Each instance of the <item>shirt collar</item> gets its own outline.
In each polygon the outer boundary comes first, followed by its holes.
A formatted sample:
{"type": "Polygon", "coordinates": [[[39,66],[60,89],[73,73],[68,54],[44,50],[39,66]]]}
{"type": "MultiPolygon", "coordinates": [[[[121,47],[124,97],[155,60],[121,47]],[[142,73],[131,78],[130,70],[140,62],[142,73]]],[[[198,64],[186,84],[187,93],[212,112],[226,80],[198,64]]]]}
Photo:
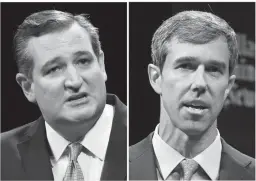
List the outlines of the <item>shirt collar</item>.
{"type": "MultiPolygon", "coordinates": [[[[85,136],[82,140],[81,144],[97,157],[102,160],[104,160],[109,140],[112,124],[114,113],[114,107],[110,105],[106,104],[102,114],[96,123],[85,136]]],[[[55,161],[58,161],[61,156],[70,142],[64,138],[58,133],[45,121],[46,131],[47,138],[55,161]]]]}
{"type": "Polygon", "coordinates": [[[172,171],[184,158],[182,155],[175,150],[162,140],[158,133],[158,125],[157,125],[153,136],[153,140],[152,141],[155,154],[157,158],[160,171],[164,180],[166,180],[169,175],[172,171]]]}
{"type": "Polygon", "coordinates": [[[213,143],[207,148],[195,157],[193,159],[201,166],[211,179],[212,180],[216,180],[218,176],[219,172],[220,163],[222,146],[221,144],[220,135],[218,129],[217,130],[217,135],[213,143]]]}
{"type": "Polygon", "coordinates": [[[70,142],[65,139],[58,133],[45,121],[46,133],[49,144],[53,155],[52,155],[55,161],[59,160],[59,159],[69,143],[70,142]]]}
{"type": "MultiPolygon", "coordinates": [[[[164,180],[166,180],[169,175],[175,168],[185,157],[183,156],[178,152],[162,140],[158,133],[158,129],[159,125],[157,125],[154,134],[152,141],[155,154],[158,161],[159,168],[161,173],[164,180]]],[[[219,131],[217,130],[218,133],[213,143],[207,148],[202,152],[192,159],[194,159],[201,166],[211,179],[212,180],[216,180],[218,176],[219,168],[220,164],[221,152],[222,147],[221,144],[219,131]]]]}
{"type": "Polygon", "coordinates": [[[81,142],[81,144],[85,147],[91,152],[95,155],[102,160],[106,159],[105,158],[106,153],[110,135],[114,114],[114,107],[110,105],[106,104],[106,105],[102,114],[98,121],[96,123],[94,127],[86,134],[84,138],[81,142]]]}

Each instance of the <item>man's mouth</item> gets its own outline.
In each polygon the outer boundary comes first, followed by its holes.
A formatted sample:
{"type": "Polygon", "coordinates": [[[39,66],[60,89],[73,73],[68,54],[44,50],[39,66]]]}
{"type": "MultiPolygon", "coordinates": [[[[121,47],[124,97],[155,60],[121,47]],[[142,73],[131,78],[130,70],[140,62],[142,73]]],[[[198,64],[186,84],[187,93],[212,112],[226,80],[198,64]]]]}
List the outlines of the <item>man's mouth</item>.
{"type": "Polygon", "coordinates": [[[192,109],[198,109],[202,110],[207,108],[207,107],[199,105],[188,104],[184,104],[184,106],[192,109]]]}
{"type": "Polygon", "coordinates": [[[67,101],[71,102],[72,101],[77,101],[81,99],[86,99],[88,95],[87,94],[83,92],[84,93],[74,94],[69,97],[68,97],[67,101]]]}
{"type": "Polygon", "coordinates": [[[208,110],[209,107],[208,104],[205,103],[201,101],[190,101],[192,102],[187,102],[183,104],[187,111],[192,114],[196,114],[200,115],[204,113],[204,112],[208,110]]]}

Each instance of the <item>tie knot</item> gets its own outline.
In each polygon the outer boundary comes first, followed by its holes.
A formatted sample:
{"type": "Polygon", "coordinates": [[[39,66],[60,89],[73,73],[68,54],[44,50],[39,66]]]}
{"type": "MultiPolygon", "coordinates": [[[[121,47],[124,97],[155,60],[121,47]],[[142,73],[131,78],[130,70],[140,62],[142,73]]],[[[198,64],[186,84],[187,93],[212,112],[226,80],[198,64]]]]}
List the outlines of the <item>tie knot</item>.
{"type": "Polygon", "coordinates": [[[80,143],[76,142],[74,143],[72,143],[68,145],[69,150],[70,154],[70,160],[77,161],[77,157],[78,157],[82,150],[82,146],[83,147],[80,143]]]}
{"type": "Polygon", "coordinates": [[[198,164],[195,160],[191,159],[185,159],[180,163],[183,170],[184,178],[184,180],[190,180],[192,176],[196,171],[198,168],[198,164]]]}

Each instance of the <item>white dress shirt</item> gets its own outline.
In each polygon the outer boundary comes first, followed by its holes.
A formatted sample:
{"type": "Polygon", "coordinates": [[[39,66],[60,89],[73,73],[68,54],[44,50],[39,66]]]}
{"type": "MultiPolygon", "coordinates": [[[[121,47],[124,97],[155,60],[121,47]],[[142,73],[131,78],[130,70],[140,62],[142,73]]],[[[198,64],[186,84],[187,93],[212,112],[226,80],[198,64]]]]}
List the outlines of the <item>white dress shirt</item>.
{"type": "MultiPolygon", "coordinates": [[[[82,170],[85,181],[95,181],[100,180],[101,174],[103,167],[107,148],[111,131],[114,114],[114,107],[110,105],[106,104],[106,105],[101,116],[96,123],[91,129],[85,136],[81,142],[82,145],[86,148],[87,152],[81,152],[77,159],[80,166],[82,170]]],[[[54,179],[58,181],[63,179],[69,162],[69,158],[66,147],[71,143],[65,139],[60,135],[46,122],[46,132],[48,141],[53,154],[50,158],[54,179]]]]}
{"type": "MultiPolygon", "coordinates": [[[[158,163],[158,167],[157,172],[158,176],[158,180],[166,180],[169,176],[170,174],[176,167],[185,157],[183,156],[178,152],[162,140],[158,133],[158,128],[158,124],[155,130],[152,142],[153,142],[153,146],[154,150],[158,163]]],[[[220,163],[222,146],[221,144],[219,131],[217,129],[217,135],[213,143],[207,148],[199,154],[193,158],[202,168],[210,178],[212,180],[217,180],[219,172],[220,163]]],[[[196,179],[193,174],[191,180],[192,180],[196,179]]]]}

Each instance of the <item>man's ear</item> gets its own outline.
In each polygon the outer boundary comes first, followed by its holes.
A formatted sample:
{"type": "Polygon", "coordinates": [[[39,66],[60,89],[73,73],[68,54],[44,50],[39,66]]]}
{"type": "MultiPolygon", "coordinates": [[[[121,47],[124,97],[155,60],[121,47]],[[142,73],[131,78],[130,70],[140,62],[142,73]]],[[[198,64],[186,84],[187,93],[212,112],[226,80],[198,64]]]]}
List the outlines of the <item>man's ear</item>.
{"type": "Polygon", "coordinates": [[[102,72],[104,77],[104,80],[107,81],[107,75],[105,69],[104,56],[104,52],[101,50],[100,49],[99,60],[98,61],[102,72]]]}
{"type": "Polygon", "coordinates": [[[153,64],[149,64],[148,67],[148,71],[149,81],[151,85],[155,92],[161,95],[161,83],[162,79],[161,74],[159,67],[153,64]]]}
{"type": "Polygon", "coordinates": [[[34,90],[34,85],[32,80],[30,79],[25,75],[21,73],[18,73],[16,76],[16,80],[18,84],[19,84],[22,89],[24,94],[29,101],[33,103],[36,103],[36,100],[34,90]]]}
{"type": "Polygon", "coordinates": [[[236,76],[234,75],[232,75],[229,77],[228,86],[225,91],[224,98],[225,99],[226,99],[232,88],[235,82],[236,76]]]}

